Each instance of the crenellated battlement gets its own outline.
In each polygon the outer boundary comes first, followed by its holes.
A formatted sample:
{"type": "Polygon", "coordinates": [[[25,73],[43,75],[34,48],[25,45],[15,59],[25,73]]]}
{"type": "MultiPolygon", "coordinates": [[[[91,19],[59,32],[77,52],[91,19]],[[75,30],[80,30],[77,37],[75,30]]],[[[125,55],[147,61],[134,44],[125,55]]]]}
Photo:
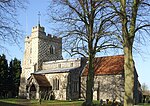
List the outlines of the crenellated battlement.
{"type": "Polygon", "coordinates": [[[30,40],[30,36],[26,36],[25,38],[25,42],[28,42],[30,40]]]}
{"type": "Polygon", "coordinates": [[[61,39],[63,38],[55,36],[50,34],[49,34],[47,36],[50,38],[57,39],[61,39]]]}
{"type": "Polygon", "coordinates": [[[40,31],[41,32],[45,32],[45,28],[39,25],[32,27],[32,32],[40,31]]]}
{"type": "Polygon", "coordinates": [[[62,42],[62,38],[60,37],[55,36],[50,34],[47,35],[48,39],[58,42],[58,41],[61,42],[62,42]]]}

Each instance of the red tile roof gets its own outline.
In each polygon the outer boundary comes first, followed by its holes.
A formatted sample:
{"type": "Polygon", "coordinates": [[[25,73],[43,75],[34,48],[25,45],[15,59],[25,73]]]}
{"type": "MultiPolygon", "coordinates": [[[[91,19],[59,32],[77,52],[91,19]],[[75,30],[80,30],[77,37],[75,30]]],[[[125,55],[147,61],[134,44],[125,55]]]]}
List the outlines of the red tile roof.
{"type": "MultiPolygon", "coordinates": [[[[121,74],[123,72],[124,68],[124,56],[122,55],[118,55],[116,56],[99,57],[96,57],[94,61],[95,73],[95,75],[99,75],[112,74],[121,74]]],[[[88,64],[87,64],[84,69],[82,75],[82,76],[86,76],[88,73],[88,64]]]]}
{"type": "Polygon", "coordinates": [[[46,86],[44,87],[51,86],[49,82],[45,76],[46,75],[37,74],[33,74],[33,75],[35,79],[39,85],[40,86],[44,86],[42,87],[46,86]]]}

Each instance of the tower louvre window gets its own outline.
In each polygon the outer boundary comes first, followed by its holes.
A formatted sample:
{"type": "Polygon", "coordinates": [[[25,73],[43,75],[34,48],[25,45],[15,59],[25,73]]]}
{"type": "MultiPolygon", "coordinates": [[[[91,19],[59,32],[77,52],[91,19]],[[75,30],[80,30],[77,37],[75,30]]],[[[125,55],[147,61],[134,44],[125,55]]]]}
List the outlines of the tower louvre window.
{"type": "Polygon", "coordinates": [[[51,44],[50,49],[50,54],[54,54],[55,49],[51,44]]]}

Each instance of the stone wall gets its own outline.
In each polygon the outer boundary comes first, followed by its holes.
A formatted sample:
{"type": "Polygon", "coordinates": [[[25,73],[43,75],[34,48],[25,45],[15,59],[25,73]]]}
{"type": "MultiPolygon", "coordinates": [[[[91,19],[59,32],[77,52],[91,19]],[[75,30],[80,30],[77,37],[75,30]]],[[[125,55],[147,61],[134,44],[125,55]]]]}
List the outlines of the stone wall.
{"type": "Polygon", "coordinates": [[[72,69],[72,73],[71,71],[69,72],[61,73],[57,73],[45,74],[46,77],[52,86],[52,87],[55,97],[56,100],[75,100],[79,99],[80,93],[79,94],[80,90],[80,81],[79,83],[80,79],[79,81],[80,77],[79,79],[80,76],[78,68],[73,70],[72,69]],[[53,89],[53,79],[55,79],[55,78],[59,79],[59,90],[57,90],[53,89]]]}
{"type": "Polygon", "coordinates": [[[68,78],[69,79],[68,83],[69,81],[70,96],[70,99],[73,100],[78,100],[80,96],[80,73],[81,69],[80,68],[76,68],[76,69],[70,71],[68,78]]]}
{"type": "MultiPolygon", "coordinates": [[[[107,99],[108,99],[112,101],[115,99],[122,102],[123,101],[124,89],[124,80],[122,76],[123,75],[97,75],[96,77],[95,75],[94,82],[93,97],[94,100],[98,100],[103,99],[105,102],[106,100],[107,99]]],[[[82,76],[81,79],[81,98],[85,98],[86,90],[86,76],[82,76]]]]}
{"type": "Polygon", "coordinates": [[[77,59],[79,58],[75,59],[72,59],[60,60],[45,62],[43,62],[43,66],[42,69],[44,70],[53,69],[57,69],[62,68],[60,69],[65,68],[74,68],[82,66],[81,65],[81,59],[77,59]]]}
{"type": "MultiPolygon", "coordinates": [[[[39,48],[38,47],[39,52],[38,50],[38,56],[39,66],[42,66],[42,63],[48,61],[60,60],[64,59],[62,57],[62,39],[57,37],[48,35],[49,36],[40,37],[38,44],[39,48]],[[50,49],[51,45],[53,48],[53,52],[55,53],[51,54],[50,52],[50,49]]],[[[41,70],[41,67],[40,68],[41,70]]]]}
{"type": "Polygon", "coordinates": [[[68,87],[68,73],[54,73],[52,74],[45,74],[46,78],[47,78],[51,85],[53,86],[53,79],[57,78],[58,80],[59,78],[59,90],[54,90],[52,86],[52,89],[54,93],[56,101],[57,100],[66,100],[68,95],[66,95],[68,91],[67,87],[68,89],[67,85],[68,87]]]}
{"type": "Polygon", "coordinates": [[[60,82],[59,87],[61,88],[58,90],[53,90],[56,97],[55,98],[55,99],[60,100],[68,100],[72,99],[70,100],[78,99],[80,95],[79,94],[80,88],[79,90],[80,84],[80,74],[81,68],[80,70],[81,64],[81,59],[69,59],[65,60],[61,60],[45,62],[43,64],[43,70],[57,69],[57,70],[61,69],[60,70],[64,68],[65,69],[69,69],[69,71],[67,72],[61,73],[63,72],[58,72],[47,74],[46,75],[47,78],[50,82],[53,87],[53,79],[58,78],[60,82]]]}

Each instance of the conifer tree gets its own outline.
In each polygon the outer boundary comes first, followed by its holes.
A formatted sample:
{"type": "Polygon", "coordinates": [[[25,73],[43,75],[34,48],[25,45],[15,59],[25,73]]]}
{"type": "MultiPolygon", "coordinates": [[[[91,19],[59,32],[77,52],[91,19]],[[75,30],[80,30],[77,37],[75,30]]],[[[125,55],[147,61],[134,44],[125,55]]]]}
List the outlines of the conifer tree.
{"type": "Polygon", "coordinates": [[[13,96],[17,96],[18,92],[19,88],[18,90],[20,81],[21,67],[21,61],[15,58],[14,59],[10,61],[9,72],[9,81],[11,86],[9,86],[13,89],[11,89],[12,93],[13,96]]]}
{"type": "Polygon", "coordinates": [[[8,91],[8,86],[7,88],[8,82],[7,84],[7,79],[8,75],[7,77],[8,73],[8,64],[6,58],[7,57],[3,54],[1,55],[0,56],[0,96],[2,97],[6,97],[6,95],[8,91]]]}

